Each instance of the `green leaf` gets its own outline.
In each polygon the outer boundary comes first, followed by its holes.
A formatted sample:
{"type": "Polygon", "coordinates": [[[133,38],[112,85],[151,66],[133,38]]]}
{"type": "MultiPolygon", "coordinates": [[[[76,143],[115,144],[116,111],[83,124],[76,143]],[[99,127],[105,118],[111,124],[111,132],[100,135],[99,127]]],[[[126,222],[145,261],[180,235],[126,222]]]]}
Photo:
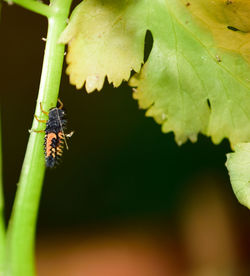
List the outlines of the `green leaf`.
{"type": "MultiPolygon", "coordinates": [[[[250,88],[249,81],[250,71],[247,62],[239,55],[219,48],[211,33],[200,26],[194,18],[185,4],[181,5],[182,1],[166,1],[161,5],[154,5],[154,12],[151,12],[152,22],[149,28],[152,32],[154,40],[153,48],[148,60],[142,69],[141,73],[133,78],[130,83],[135,89],[134,98],[138,99],[140,107],[148,109],[146,115],[154,117],[161,124],[164,132],[174,131],[177,144],[182,144],[188,139],[195,142],[199,132],[212,137],[213,143],[219,143],[223,138],[228,137],[232,145],[250,140],[250,128],[245,126],[249,124],[250,114],[250,88]]],[[[233,32],[225,25],[224,32],[233,32]]],[[[194,1],[190,1],[191,7],[194,1]]]]}
{"type": "Polygon", "coordinates": [[[133,97],[138,100],[140,108],[147,109],[146,116],[152,116],[162,127],[163,132],[174,132],[176,143],[181,144],[189,140],[195,142],[199,133],[210,136],[214,143],[220,143],[222,139],[228,138],[232,146],[236,148],[236,153],[229,155],[227,164],[235,192],[241,202],[249,207],[249,181],[247,177],[249,166],[247,160],[249,151],[244,143],[250,142],[250,40],[250,1],[244,0],[231,1],[219,0],[210,1],[204,0],[119,0],[84,0],[73,12],[69,24],[61,36],[60,42],[68,43],[67,72],[70,77],[70,82],[80,88],[85,84],[87,92],[102,89],[105,78],[116,87],[120,85],[123,80],[128,80],[133,69],[136,73],[128,82],[133,88],[133,97]],[[143,57],[145,34],[149,30],[153,37],[153,46],[147,61],[143,65],[143,57]],[[243,155],[245,163],[237,163],[243,155]]]}
{"type": "Polygon", "coordinates": [[[244,3],[250,10],[250,5],[242,0],[235,3],[219,0],[215,1],[195,0],[191,1],[177,0],[123,0],[119,1],[111,0],[85,0],[74,10],[69,24],[61,36],[60,42],[68,43],[67,68],[71,83],[80,89],[86,82],[86,88],[88,92],[101,89],[106,75],[109,82],[117,86],[121,84],[122,80],[128,80],[131,70],[138,72],[128,83],[134,87],[133,97],[138,100],[140,108],[147,109],[146,115],[154,117],[157,122],[161,124],[164,132],[174,132],[177,143],[182,144],[189,139],[195,143],[199,132],[212,137],[213,143],[218,143],[224,138],[228,138],[232,145],[250,140],[250,107],[250,71],[247,59],[249,44],[248,26],[249,16],[244,15],[244,3]],[[144,40],[147,29],[151,31],[153,38],[153,47],[148,59],[140,71],[143,60],[144,40]],[[241,18],[227,19],[234,14],[241,18]],[[229,24],[237,30],[228,29],[229,24]]]}
{"type": "Polygon", "coordinates": [[[237,144],[235,147],[235,152],[227,155],[227,160],[226,165],[228,169],[233,190],[238,199],[240,203],[244,205],[250,209],[250,143],[240,143],[242,144],[237,144]]]}

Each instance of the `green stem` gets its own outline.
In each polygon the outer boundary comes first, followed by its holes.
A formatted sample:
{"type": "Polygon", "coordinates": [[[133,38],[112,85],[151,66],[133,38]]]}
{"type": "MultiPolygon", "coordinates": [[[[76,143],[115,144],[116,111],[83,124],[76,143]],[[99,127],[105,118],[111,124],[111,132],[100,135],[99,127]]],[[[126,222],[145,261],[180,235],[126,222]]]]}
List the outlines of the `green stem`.
{"type": "MultiPolygon", "coordinates": [[[[40,133],[31,132],[27,148],[15,199],[8,230],[7,235],[6,262],[6,276],[29,276],[35,274],[34,263],[34,241],[37,215],[38,211],[41,190],[45,172],[45,165],[43,151],[43,144],[44,134],[40,133]]],[[[39,91],[37,101],[35,114],[40,118],[45,119],[40,109],[40,102],[42,102],[44,110],[49,110],[50,107],[56,106],[59,90],[64,54],[64,45],[58,43],[58,39],[66,24],[72,0],[53,0],[50,6],[51,10],[55,11],[53,15],[49,17],[48,33],[39,91]]],[[[34,118],[32,128],[35,130],[44,129],[44,125],[37,122],[34,118]]]]}
{"type": "Polygon", "coordinates": [[[0,275],[3,275],[4,265],[4,260],[5,242],[5,232],[4,213],[4,200],[3,191],[2,172],[2,147],[1,132],[2,134],[1,127],[1,115],[0,117],[0,275]]]}
{"type": "Polygon", "coordinates": [[[47,5],[41,2],[34,0],[4,0],[5,2],[10,3],[14,3],[23,7],[36,13],[49,17],[51,14],[50,7],[47,5]]]}

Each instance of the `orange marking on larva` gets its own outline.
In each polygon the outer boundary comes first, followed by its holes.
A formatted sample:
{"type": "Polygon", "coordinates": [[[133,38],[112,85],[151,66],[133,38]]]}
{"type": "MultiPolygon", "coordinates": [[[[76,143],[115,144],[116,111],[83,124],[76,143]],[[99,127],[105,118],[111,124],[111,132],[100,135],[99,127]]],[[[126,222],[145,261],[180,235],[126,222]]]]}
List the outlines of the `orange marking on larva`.
{"type": "Polygon", "coordinates": [[[62,153],[62,150],[59,150],[57,147],[57,154],[60,153],[62,153]]]}
{"type": "Polygon", "coordinates": [[[62,132],[58,132],[58,135],[59,139],[60,139],[64,140],[64,136],[62,132]]]}
{"type": "MultiPolygon", "coordinates": [[[[57,137],[55,133],[48,133],[46,141],[46,157],[50,156],[52,149],[52,139],[56,139],[57,137]]],[[[55,156],[56,155],[52,153],[53,159],[55,156]]]]}
{"type": "Polygon", "coordinates": [[[57,152],[58,157],[59,156],[62,156],[62,152],[57,152]]]}
{"type": "Polygon", "coordinates": [[[59,156],[63,155],[62,154],[62,150],[64,142],[64,136],[62,132],[58,132],[58,134],[57,134],[59,139],[58,144],[58,146],[56,148],[56,154],[59,156]]]}

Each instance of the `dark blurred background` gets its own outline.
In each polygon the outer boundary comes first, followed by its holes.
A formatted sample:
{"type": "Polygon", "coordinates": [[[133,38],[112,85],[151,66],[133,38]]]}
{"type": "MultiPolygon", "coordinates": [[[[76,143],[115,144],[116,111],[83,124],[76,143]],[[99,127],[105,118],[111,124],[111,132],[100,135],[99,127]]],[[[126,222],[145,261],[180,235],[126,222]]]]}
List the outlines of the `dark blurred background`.
{"type": "MultiPolygon", "coordinates": [[[[163,134],[159,126],[150,118],[144,117],[145,111],[139,109],[136,101],[132,99],[132,90],[126,83],[116,89],[107,83],[102,91],[89,94],[83,89],[79,91],[70,85],[64,67],[60,92],[60,96],[67,110],[69,127],[76,132],[69,142],[70,150],[64,152],[62,164],[57,169],[47,171],[41,201],[38,223],[38,240],[37,253],[39,275],[60,275],[115,276],[203,275],[250,275],[249,262],[250,253],[249,220],[249,211],[238,203],[232,191],[225,165],[225,154],[231,151],[228,142],[224,141],[219,145],[213,145],[209,138],[200,135],[197,143],[193,144],[189,142],[180,147],[175,144],[173,134],[163,134]]],[[[1,103],[3,146],[3,162],[6,221],[9,217],[29,135],[28,130],[31,126],[39,84],[45,43],[41,38],[46,37],[47,23],[44,18],[15,5],[11,6],[3,4],[0,27],[1,37],[0,55],[1,65],[1,103]]],[[[146,46],[148,50],[151,46],[149,39],[146,46]]]]}

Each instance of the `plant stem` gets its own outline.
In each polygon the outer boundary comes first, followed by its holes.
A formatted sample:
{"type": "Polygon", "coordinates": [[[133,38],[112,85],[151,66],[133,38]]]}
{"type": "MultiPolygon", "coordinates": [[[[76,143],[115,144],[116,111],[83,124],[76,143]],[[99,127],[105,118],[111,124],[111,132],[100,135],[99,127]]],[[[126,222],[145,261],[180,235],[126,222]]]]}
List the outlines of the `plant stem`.
{"type": "MultiPolygon", "coordinates": [[[[5,228],[4,209],[4,204],[3,185],[3,180],[2,161],[2,134],[1,115],[1,109],[0,112],[0,276],[3,275],[4,271],[4,267],[5,251],[5,228]]],[[[0,13],[1,11],[1,2],[0,4],[0,13]]]]}
{"type": "Polygon", "coordinates": [[[49,17],[51,14],[50,7],[47,5],[41,2],[34,0],[4,0],[5,2],[10,3],[14,3],[23,7],[27,9],[42,15],[49,17]]]}
{"type": "MultiPolygon", "coordinates": [[[[45,172],[45,164],[43,152],[43,144],[44,134],[40,133],[31,132],[29,139],[16,195],[7,233],[6,264],[6,276],[28,276],[35,275],[34,260],[34,241],[37,215],[38,211],[41,190],[45,172]]],[[[58,43],[58,39],[66,24],[72,0],[53,0],[50,7],[55,13],[48,18],[49,23],[48,28],[48,33],[39,91],[37,101],[35,114],[40,118],[45,119],[40,109],[40,102],[42,102],[44,110],[48,110],[52,107],[56,106],[59,90],[64,54],[64,45],[58,43]]],[[[33,119],[32,129],[36,130],[44,129],[44,125],[33,119]]]]}
{"type": "Polygon", "coordinates": [[[4,198],[3,194],[2,169],[2,145],[1,132],[2,134],[1,125],[1,113],[0,115],[0,275],[3,275],[4,265],[4,260],[5,242],[5,232],[4,213],[4,198]]]}

